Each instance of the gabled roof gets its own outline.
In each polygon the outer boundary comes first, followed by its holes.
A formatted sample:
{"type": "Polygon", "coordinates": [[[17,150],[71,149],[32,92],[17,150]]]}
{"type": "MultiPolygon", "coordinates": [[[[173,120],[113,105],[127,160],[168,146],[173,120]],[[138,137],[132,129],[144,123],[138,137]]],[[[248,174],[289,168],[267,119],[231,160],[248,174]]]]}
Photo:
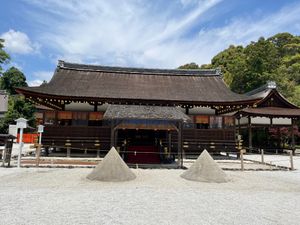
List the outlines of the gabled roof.
{"type": "Polygon", "coordinates": [[[256,116],[271,117],[275,117],[281,118],[279,117],[294,118],[300,118],[300,109],[285,108],[277,107],[264,107],[260,108],[246,108],[236,113],[237,116],[240,116],[241,113],[244,116],[256,116]]]}
{"type": "Polygon", "coordinates": [[[135,68],[113,67],[89,65],[76,64],[60,61],[55,72],[53,77],[50,82],[39,87],[31,87],[17,88],[17,91],[27,96],[39,96],[55,98],[74,99],[90,99],[94,101],[103,101],[111,103],[115,102],[126,103],[138,102],[147,103],[194,104],[210,105],[217,104],[251,104],[260,98],[233,93],[225,84],[218,70],[210,70],[154,69],[135,68]]]}
{"type": "Polygon", "coordinates": [[[260,100],[256,102],[255,106],[258,107],[277,107],[288,108],[297,109],[298,107],[290,102],[278,91],[276,83],[273,81],[268,81],[267,84],[245,94],[254,98],[261,98],[260,100]]]}
{"type": "Polygon", "coordinates": [[[153,106],[133,105],[109,105],[105,113],[104,114],[103,119],[128,119],[151,120],[159,120],[180,121],[190,121],[191,119],[179,109],[175,107],[161,106],[153,106]]]}

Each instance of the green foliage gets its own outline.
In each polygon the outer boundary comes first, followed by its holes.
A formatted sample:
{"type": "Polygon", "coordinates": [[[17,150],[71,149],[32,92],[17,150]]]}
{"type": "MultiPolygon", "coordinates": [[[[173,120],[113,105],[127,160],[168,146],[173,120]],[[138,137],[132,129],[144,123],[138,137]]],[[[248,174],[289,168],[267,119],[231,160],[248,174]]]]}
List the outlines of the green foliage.
{"type": "MultiPolygon", "coordinates": [[[[295,36],[288,33],[279,33],[267,39],[261,38],[257,42],[252,42],[246,46],[231,46],[219,53],[212,59],[211,64],[201,66],[201,68],[221,68],[224,76],[224,80],[233,91],[239,93],[244,93],[250,91],[263,85],[270,80],[275,81],[282,94],[295,104],[300,105],[300,40],[300,36],[295,36]]],[[[187,64],[182,67],[189,68],[191,64],[187,64]]]]}
{"type": "Polygon", "coordinates": [[[26,78],[24,74],[16,68],[14,67],[12,67],[5,72],[3,74],[0,81],[0,88],[6,90],[9,94],[13,95],[16,94],[15,87],[21,87],[28,86],[26,82],[26,78]]]}
{"type": "MultiPolygon", "coordinates": [[[[300,94],[300,85],[299,85],[294,88],[293,96],[292,94],[289,98],[289,100],[295,104],[296,105],[300,106],[300,96],[299,98],[300,94]]],[[[300,124],[299,125],[300,127],[300,124]]]]}
{"type": "Polygon", "coordinates": [[[21,117],[25,118],[29,120],[28,122],[29,126],[35,126],[35,120],[34,116],[35,108],[31,103],[24,99],[24,97],[19,95],[11,95],[10,97],[9,95],[8,106],[8,111],[5,113],[5,117],[0,120],[0,133],[7,133],[9,124],[15,124],[15,120],[21,117]]]}
{"type": "MultiPolygon", "coordinates": [[[[9,95],[8,104],[8,110],[5,114],[4,118],[0,118],[0,133],[7,133],[8,131],[9,124],[15,124],[15,120],[21,117],[25,118],[29,120],[28,122],[29,126],[34,126],[35,120],[34,115],[35,107],[22,96],[16,94],[14,87],[28,86],[26,82],[26,78],[23,73],[16,68],[12,67],[3,73],[0,79],[0,88],[6,90],[9,95]]],[[[0,74],[1,72],[1,64],[5,63],[9,60],[9,56],[3,49],[3,40],[0,39],[0,74]]]]}
{"type": "Polygon", "coordinates": [[[2,39],[0,39],[0,75],[2,71],[1,63],[2,64],[8,62],[8,61],[10,58],[8,54],[3,50],[4,46],[4,40],[2,39]]]}
{"type": "Polygon", "coordinates": [[[186,64],[179,67],[179,69],[198,69],[201,67],[197,66],[199,65],[193,62],[192,63],[186,64]]]}
{"type": "Polygon", "coordinates": [[[211,67],[217,67],[221,68],[222,72],[224,76],[224,79],[227,84],[234,89],[238,90],[240,88],[244,88],[237,85],[240,85],[235,83],[236,79],[236,78],[240,77],[245,73],[246,69],[246,58],[244,52],[244,48],[241,46],[235,46],[231,45],[226,51],[221,52],[215,56],[212,60],[212,64],[211,67]]]}

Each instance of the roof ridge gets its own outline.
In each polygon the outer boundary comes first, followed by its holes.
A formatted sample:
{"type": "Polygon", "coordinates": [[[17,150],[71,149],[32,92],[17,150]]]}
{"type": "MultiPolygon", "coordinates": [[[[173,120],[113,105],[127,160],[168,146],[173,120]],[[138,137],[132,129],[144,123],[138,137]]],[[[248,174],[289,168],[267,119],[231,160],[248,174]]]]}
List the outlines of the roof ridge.
{"type": "Polygon", "coordinates": [[[277,89],[277,86],[275,81],[267,81],[265,84],[248,92],[246,93],[245,94],[249,96],[254,95],[261,92],[274,89],[277,89]]]}
{"type": "Polygon", "coordinates": [[[95,65],[87,64],[71,63],[60,60],[59,60],[57,68],[74,70],[81,71],[89,71],[98,72],[96,71],[119,73],[145,74],[160,75],[175,75],[198,76],[220,76],[221,74],[220,70],[218,69],[169,69],[149,68],[145,68],[127,67],[109,66],[95,65]]]}

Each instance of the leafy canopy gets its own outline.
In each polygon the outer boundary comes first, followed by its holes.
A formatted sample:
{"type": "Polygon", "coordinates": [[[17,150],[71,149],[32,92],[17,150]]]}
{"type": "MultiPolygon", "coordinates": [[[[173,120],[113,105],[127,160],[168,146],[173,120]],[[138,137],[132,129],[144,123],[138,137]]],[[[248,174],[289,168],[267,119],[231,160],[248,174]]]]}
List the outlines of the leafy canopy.
{"type": "MultiPolygon", "coordinates": [[[[255,42],[254,41],[244,47],[231,45],[228,48],[214,56],[210,64],[205,65],[201,65],[201,68],[216,68],[218,67],[222,69],[224,80],[231,90],[238,93],[244,93],[252,90],[266,84],[266,82],[271,80],[276,82],[278,87],[282,94],[295,104],[300,105],[300,97],[299,93],[300,85],[300,36],[295,36],[288,33],[279,33],[267,39],[261,38],[255,42]]],[[[198,64],[191,63],[180,67],[189,68],[198,64]]]]}
{"type": "Polygon", "coordinates": [[[5,72],[3,74],[0,81],[1,81],[0,84],[1,89],[3,89],[7,91],[8,93],[12,95],[17,94],[15,90],[15,87],[21,87],[28,86],[26,82],[26,78],[24,74],[21,71],[14,67],[11,67],[5,72]]]}
{"type": "Polygon", "coordinates": [[[6,63],[9,61],[10,57],[3,49],[4,47],[4,40],[2,39],[0,39],[0,73],[1,75],[2,69],[1,64],[6,63]]]}
{"type": "Polygon", "coordinates": [[[9,69],[2,74],[2,68],[1,65],[7,62],[10,58],[8,54],[3,50],[3,45],[4,41],[0,38],[0,73],[2,76],[0,78],[0,88],[7,91],[9,95],[8,100],[8,111],[5,113],[4,118],[0,118],[0,133],[7,133],[8,131],[9,124],[15,124],[15,120],[21,117],[23,117],[29,120],[29,125],[34,127],[35,120],[34,115],[35,107],[22,96],[18,95],[17,94],[14,88],[24,86],[28,86],[26,82],[26,77],[21,71],[14,67],[9,68],[9,69]]]}

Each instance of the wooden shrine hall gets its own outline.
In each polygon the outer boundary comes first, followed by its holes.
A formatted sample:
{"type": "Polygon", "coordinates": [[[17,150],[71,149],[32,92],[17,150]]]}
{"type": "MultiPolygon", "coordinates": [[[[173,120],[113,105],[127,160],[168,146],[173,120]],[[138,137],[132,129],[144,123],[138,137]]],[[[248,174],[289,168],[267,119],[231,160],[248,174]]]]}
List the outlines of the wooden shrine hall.
{"type": "MultiPolygon", "coordinates": [[[[194,70],[172,69],[154,69],[132,68],[77,64],[59,61],[53,76],[49,83],[36,87],[24,87],[15,89],[33,103],[47,107],[48,108],[36,113],[37,123],[45,125],[42,142],[43,146],[47,149],[51,149],[51,154],[61,154],[68,157],[77,155],[91,157],[99,156],[106,153],[111,146],[115,146],[127,163],[171,163],[176,159],[181,160],[183,154],[196,157],[205,149],[212,152],[228,151],[227,152],[237,151],[237,136],[238,130],[235,119],[247,114],[245,110],[256,109],[266,106],[261,102],[277,101],[264,95],[255,93],[251,94],[237,94],[229,90],[222,78],[221,70],[215,69],[198,69],[194,70]]],[[[293,105],[297,118],[300,114],[299,109],[293,105]]],[[[285,108],[292,107],[290,103],[286,103],[285,108]]]]}

